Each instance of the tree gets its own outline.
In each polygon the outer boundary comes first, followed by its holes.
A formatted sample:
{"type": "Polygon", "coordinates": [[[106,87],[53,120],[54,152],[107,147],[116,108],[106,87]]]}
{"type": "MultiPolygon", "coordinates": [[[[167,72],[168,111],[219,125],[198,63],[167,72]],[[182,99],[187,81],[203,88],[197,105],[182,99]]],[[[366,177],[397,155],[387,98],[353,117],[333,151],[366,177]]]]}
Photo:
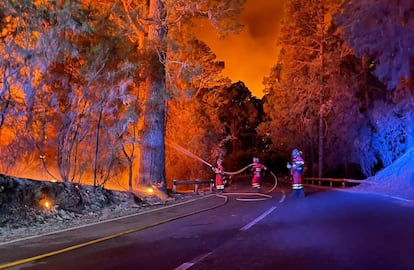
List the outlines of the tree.
{"type": "Polygon", "coordinates": [[[194,17],[207,18],[217,29],[227,31],[234,30],[237,25],[237,17],[245,0],[236,0],[220,2],[210,0],[198,1],[169,1],[151,0],[144,4],[134,1],[123,0],[120,1],[129,21],[134,38],[139,44],[140,48],[145,49],[148,57],[148,61],[145,70],[146,83],[144,96],[145,102],[143,113],[142,142],[140,156],[140,165],[139,182],[145,185],[154,184],[165,190],[165,126],[165,114],[167,94],[166,74],[165,65],[168,61],[167,44],[169,40],[174,40],[174,37],[169,35],[170,29],[192,21],[194,17]]]}
{"type": "MultiPolygon", "coordinates": [[[[48,168],[56,168],[62,181],[80,181],[87,182],[82,176],[94,180],[94,186],[103,186],[116,173],[120,173],[126,166],[130,167],[134,156],[130,142],[136,144],[135,130],[139,111],[132,97],[137,95],[135,84],[138,80],[135,75],[140,57],[120,32],[121,30],[113,20],[108,20],[113,3],[98,2],[46,1],[19,1],[2,2],[4,14],[1,49],[5,51],[2,68],[4,72],[2,96],[7,100],[2,108],[3,112],[15,117],[15,125],[23,125],[19,130],[15,131],[12,138],[2,141],[1,158],[10,157],[23,159],[39,164],[39,156],[42,168],[52,177],[57,179],[48,168]],[[124,162],[126,152],[128,162],[124,162]]],[[[3,116],[4,122],[9,130],[13,128],[3,116]]],[[[3,158],[2,166],[6,163],[3,158]]]]}
{"type": "Polygon", "coordinates": [[[335,20],[344,30],[344,35],[349,44],[349,46],[355,50],[357,56],[361,57],[365,55],[372,60],[372,64],[376,66],[373,72],[379,79],[387,85],[388,89],[394,89],[402,79],[407,79],[411,77],[412,64],[411,59],[414,55],[414,52],[410,49],[414,38],[414,34],[412,30],[414,26],[414,21],[412,18],[412,1],[395,1],[387,0],[371,1],[367,0],[355,1],[346,0],[342,6],[341,13],[336,16],[335,20]]]}
{"type": "Polygon", "coordinates": [[[49,95],[41,91],[45,87],[43,78],[50,67],[60,60],[62,50],[70,55],[76,54],[76,50],[67,39],[61,37],[75,36],[87,31],[87,26],[78,24],[84,14],[82,9],[75,5],[65,4],[61,2],[13,0],[0,3],[2,11],[2,29],[1,36],[2,44],[0,49],[2,53],[1,67],[3,72],[0,95],[1,117],[1,125],[8,125],[12,128],[19,126],[28,132],[24,135],[20,132],[20,136],[14,138],[14,142],[19,144],[19,140],[27,142],[31,141],[31,147],[20,149],[22,157],[27,153],[41,159],[44,165],[45,149],[42,149],[48,134],[46,124],[51,111],[46,107],[51,99],[49,95]],[[14,120],[13,127],[5,120],[8,113],[14,120]],[[72,11],[77,8],[77,12],[72,11]]]}
{"type": "Polygon", "coordinates": [[[239,81],[223,89],[220,93],[221,99],[222,101],[217,104],[220,118],[222,123],[223,123],[230,138],[230,145],[228,146],[229,152],[234,152],[242,150],[240,149],[255,148],[256,146],[256,128],[259,122],[261,122],[261,104],[251,93],[244,83],[239,81]]]}
{"type": "Polygon", "coordinates": [[[397,1],[381,0],[379,1],[345,1],[342,6],[341,13],[335,16],[335,21],[344,30],[344,37],[350,46],[368,67],[368,71],[385,84],[388,90],[394,90],[390,93],[382,93],[382,86],[373,89],[371,103],[367,103],[369,126],[366,133],[362,133],[359,147],[361,151],[361,159],[364,159],[362,167],[365,175],[369,176],[375,173],[380,168],[387,166],[408,149],[413,146],[413,132],[412,74],[411,75],[413,53],[410,48],[412,43],[413,37],[412,5],[412,1],[397,1]]]}
{"type": "MultiPolygon", "coordinates": [[[[89,34],[76,37],[72,41],[79,49],[79,53],[75,57],[65,56],[65,63],[66,69],[57,71],[63,77],[68,78],[59,85],[65,85],[69,90],[58,89],[63,99],[67,102],[58,106],[57,110],[61,110],[60,115],[64,124],[59,132],[59,148],[57,152],[58,164],[63,180],[70,181],[85,173],[92,178],[94,186],[104,186],[109,180],[119,176],[126,164],[122,161],[128,150],[125,143],[136,140],[130,138],[134,133],[129,133],[129,129],[135,129],[138,111],[136,107],[136,114],[130,112],[134,106],[135,84],[133,78],[138,66],[136,55],[131,50],[131,44],[123,39],[116,24],[112,21],[105,20],[109,16],[111,5],[98,5],[89,5],[88,22],[91,28],[89,34]],[[92,168],[90,168],[90,157],[92,157],[92,168]]],[[[133,152],[129,152],[127,165],[130,169],[133,152]]],[[[130,182],[133,175],[128,175],[130,182]]],[[[59,76],[51,76],[55,79],[59,76]]]]}
{"type": "Polygon", "coordinates": [[[290,96],[285,98],[282,102],[289,102],[285,105],[278,101],[279,105],[289,110],[289,116],[286,115],[283,121],[294,121],[295,127],[287,125],[293,129],[286,134],[301,134],[302,139],[296,141],[297,145],[291,145],[290,148],[299,147],[305,147],[313,155],[313,150],[317,144],[318,170],[318,176],[321,177],[324,173],[326,133],[326,117],[330,110],[329,94],[331,90],[328,86],[331,70],[327,69],[332,59],[326,57],[328,50],[328,44],[333,44],[332,39],[337,39],[330,31],[332,14],[340,1],[313,1],[294,0],[286,2],[285,13],[280,32],[279,45],[283,48],[281,53],[280,60],[274,71],[279,78],[281,91],[290,96]],[[316,132],[318,136],[316,141],[314,136],[316,132]]]}
{"type": "Polygon", "coordinates": [[[183,35],[181,42],[180,51],[170,47],[169,54],[170,60],[167,67],[167,76],[176,80],[168,80],[170,92],[173,97],[168,103],[166,130],[167,147],[166,152],[166,171],[167,179],[193,179],[202,177],[207,178],[211,176],[211,169],[197,159],[189,157],[174,146],[178,145],[195,155],[212,163],[220,156],[224,156],[222,140],[224,132],[224,128],[218,117],[214,94],[220,89],[230,84],[230,79],[224,78],[221,73],[224,68],[224,63],[216,60],[216,56],[206,44],[193,38],[183,35]]]}

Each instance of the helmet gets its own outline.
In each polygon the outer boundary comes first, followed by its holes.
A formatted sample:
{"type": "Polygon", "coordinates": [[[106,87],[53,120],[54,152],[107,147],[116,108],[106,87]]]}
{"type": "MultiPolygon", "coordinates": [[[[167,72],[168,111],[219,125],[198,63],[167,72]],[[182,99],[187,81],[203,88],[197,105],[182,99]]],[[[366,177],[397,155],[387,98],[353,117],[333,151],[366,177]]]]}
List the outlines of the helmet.
{"type": "Polygon", "coordinates": [[[259,162],[259,158],[255,157],[253,157],[253,161],[254,163],[258,163],[259,162]]]}
{"type": "Polygon", "coordinates": [[[292,153],[292,157],[295,158],[302,155],[302,152],[295,148],[296,149],[293,149],[292,153]]]}
{"type": "Polygon", "coordinates": [[[223,160],[219,158],[218,160],[217,158],[217,164],[222,164],[223,160]]]}

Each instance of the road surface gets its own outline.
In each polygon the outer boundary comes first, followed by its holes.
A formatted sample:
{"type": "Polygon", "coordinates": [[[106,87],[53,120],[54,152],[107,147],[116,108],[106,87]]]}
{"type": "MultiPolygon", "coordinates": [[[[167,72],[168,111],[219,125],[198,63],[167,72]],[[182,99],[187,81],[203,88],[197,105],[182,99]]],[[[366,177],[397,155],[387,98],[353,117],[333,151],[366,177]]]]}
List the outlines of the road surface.
{"type": "Polygon", "coordinates": [[[307,188],[307,197],[300,199],[289,198],[290,186],[281,184],[266,197],[254,195],[247,183],[233,183],[226,193],[220,196],[212,195],[190,203],[80,229],[0,246],[0,269],[35,269],[50,270],[89,269],[140,269],[199,270],[224,269],[228,270],[259,269],[336,269],[414,269],[414,246],[412,242],[414,238],[414,204],[373,194],[365,194],[323,189],[307,188]],[[13,266],[4,268],[5,264],[13,266]]]}

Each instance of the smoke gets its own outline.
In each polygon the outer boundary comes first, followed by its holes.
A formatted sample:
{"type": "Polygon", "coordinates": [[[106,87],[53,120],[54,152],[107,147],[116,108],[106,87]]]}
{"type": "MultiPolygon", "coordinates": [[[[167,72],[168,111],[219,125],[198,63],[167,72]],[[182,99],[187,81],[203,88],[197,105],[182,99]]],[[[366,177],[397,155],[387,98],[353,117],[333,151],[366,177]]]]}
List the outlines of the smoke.
{"type": "Polygon", "coordinates": [[[278,49],[276,45],[276,41],[279,28],[279,24],[283,14],[283,9],[284,3],[288,0],[248,0],[241,15],[241,20],[244,25],[243,31],[237,35],[230,35],[223,39],[219,39],[219,37],[207,23],[200,24],[197,36],[209,45],[217,56],[218,60],[223,60],[225,63],[225,69],[224,74],[234,82],[242,80],[252,93],[260,99],[263,95],[263,78],[269,74],[271,67],[275,64],[278,53],[278,49]]]}

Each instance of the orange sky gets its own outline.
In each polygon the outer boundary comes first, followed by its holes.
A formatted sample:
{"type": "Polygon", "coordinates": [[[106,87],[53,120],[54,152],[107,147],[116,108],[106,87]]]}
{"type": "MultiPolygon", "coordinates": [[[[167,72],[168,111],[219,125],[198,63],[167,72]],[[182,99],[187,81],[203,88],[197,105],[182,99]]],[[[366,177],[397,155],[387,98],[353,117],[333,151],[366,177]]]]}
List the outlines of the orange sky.
{"type": "Polygon", "coordinates": [[[263,95],[263,77],[268,75],[271,68],[275,63],[278,52],[275,44],[278,31],[279,25],[283,10],[283,6],[286,0],[247,0],[244,10],[241,17],[244,28],[242,32],[238,35],[232,35],[220,40],[217,35],[211,28],[207,27],[198,33],[198,37],[209,45],[219,60],[225,61],[225,69],[224,74],[229,77],[234,82],[243,81],[253,94],[260,99],[263,95]]]}

